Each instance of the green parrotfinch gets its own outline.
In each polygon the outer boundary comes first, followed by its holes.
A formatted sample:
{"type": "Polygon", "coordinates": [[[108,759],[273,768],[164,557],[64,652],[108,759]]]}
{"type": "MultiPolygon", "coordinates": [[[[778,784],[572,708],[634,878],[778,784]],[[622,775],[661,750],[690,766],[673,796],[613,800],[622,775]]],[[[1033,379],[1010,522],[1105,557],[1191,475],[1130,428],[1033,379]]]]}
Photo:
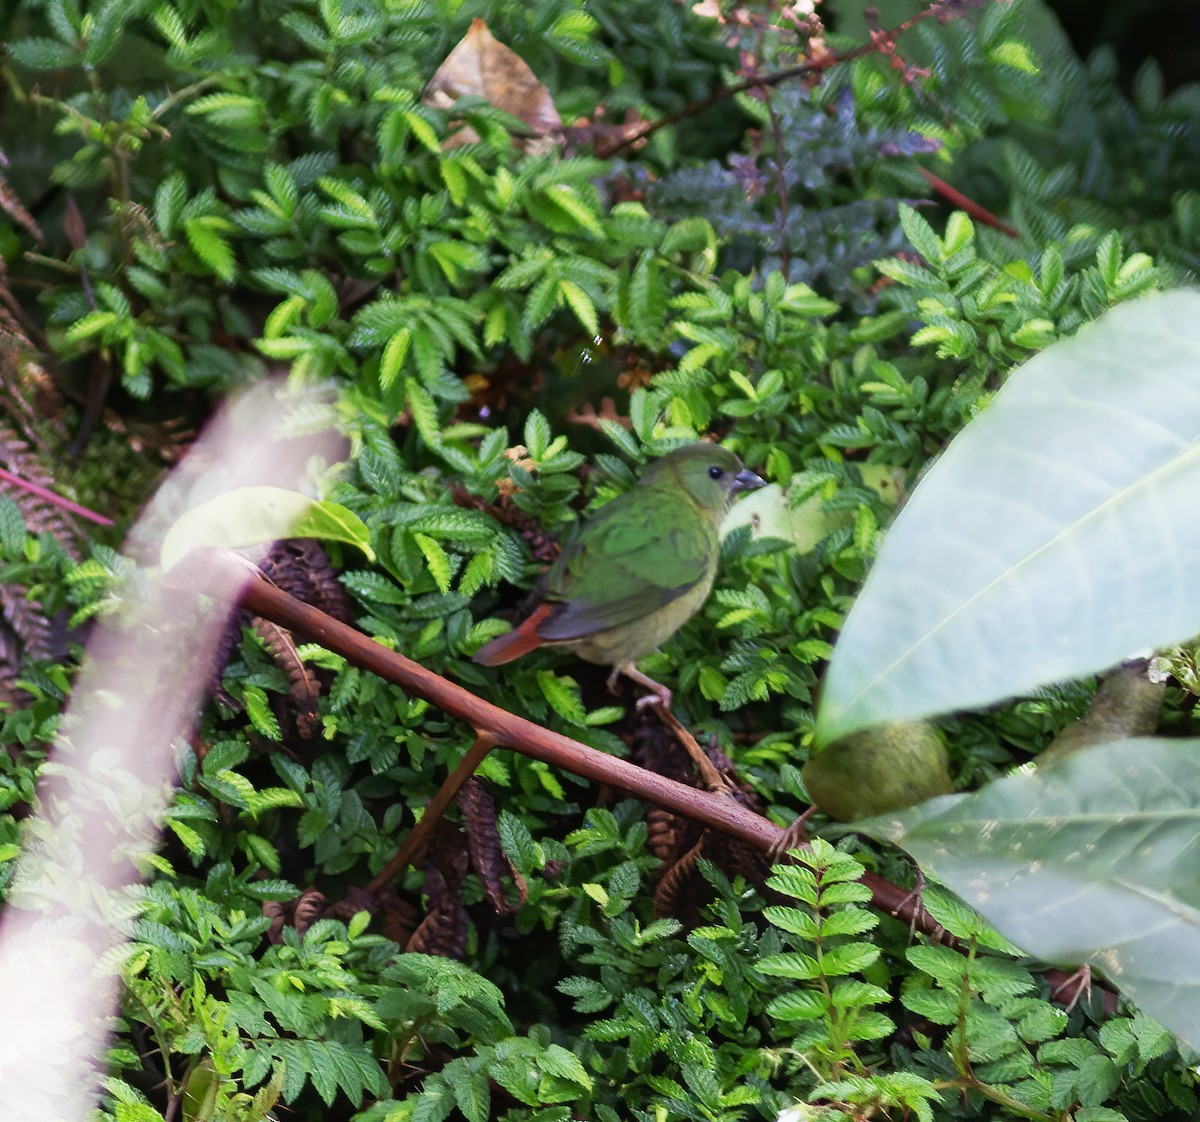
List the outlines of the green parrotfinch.
{"type": "Polygon", "coordinates": [[[487,643],[474,656],[474,661],[486,666],[502,665],[546,644],[569,649],[587,661],[613,667],[609,689],[621,673],[653,691],[637,704],[657,703],[670,707],[671,691],[636,669],[635,662],[659,647],[702,607],[713,585],[719,556],[719,524],[736,494],[765,485],[763,479],[743,467],[735,453],[716,445],[700,443],[678,448],[651,464],[633,488],[591,515],[545,576],[539,605],[520,627],[487,643]]]}

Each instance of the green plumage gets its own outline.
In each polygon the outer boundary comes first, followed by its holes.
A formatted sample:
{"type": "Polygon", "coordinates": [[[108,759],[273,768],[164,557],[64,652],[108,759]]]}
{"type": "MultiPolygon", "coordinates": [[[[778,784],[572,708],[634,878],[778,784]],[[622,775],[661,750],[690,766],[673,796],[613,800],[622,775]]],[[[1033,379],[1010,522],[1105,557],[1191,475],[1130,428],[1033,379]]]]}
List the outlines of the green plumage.
{"type": "Polygon", "coordinates": [[[498,665],[546,643],[567,647],[586,660],[609,666],[653,689],[659,700],[669,703],[670,692],[637,671],[633,662],[656,649],[700,608],[713,586],[719,553],[719,524],[730,501],[738,492],[763,485],[761,478],[744,469],[735,454],[714,445],[696,444],[678,449],[652,464],[635,487],[590,517],[547,574],[543,586],[543,602],[522,626],[484,646],[474,658],[484,665],[498,665]]]}
{"type": "MultiPolygon", "coordinates": [[[[677,622],[672,632],[698,608],[713,585],[719,548],[717,520],[673,493],[674,488],[640,486],[601,510],[567,548],[547,576],[545,600],[563,605],[538,631],[547,640],[577,640],[605,630],[639,622],[646,624],[658,613],[679,614],[669,609],[679,601],[700,601],[677,622]]],[[[634,659],[654,649],[660,641],[638,644],[646,649],[626,654],[634,659]]]]}

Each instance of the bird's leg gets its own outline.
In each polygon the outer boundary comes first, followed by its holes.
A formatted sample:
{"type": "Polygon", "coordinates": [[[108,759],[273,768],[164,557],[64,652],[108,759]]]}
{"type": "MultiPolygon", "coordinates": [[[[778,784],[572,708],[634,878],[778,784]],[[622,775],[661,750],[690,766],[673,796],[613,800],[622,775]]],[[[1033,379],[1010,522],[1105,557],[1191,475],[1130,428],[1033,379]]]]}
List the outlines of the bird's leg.
{"type": "Polygon", "coordinates": [[[607,681],[609,692],[616,693],[616,682],[619,676],[623,675],[649,689],[651,693],[638,699],[635,707],[639,710],[649,705],[658,705],[669,711],[671,705],[672,695],[670,689],[639,671],[634,663],[630,661],[616,665],[607,681]]]}
{"type": "Polygon", "coordinates": [[[1056,1000],[1064,1000],[1069,986],[1075,986],[1074,991],[1066,1007],[1069,1013],[1082,998],[1090,998],[1092,991],[1092,975],[1089,963],[1084,963],[1076,971],[1052,988],[1052,997],[1056,1000]]]}

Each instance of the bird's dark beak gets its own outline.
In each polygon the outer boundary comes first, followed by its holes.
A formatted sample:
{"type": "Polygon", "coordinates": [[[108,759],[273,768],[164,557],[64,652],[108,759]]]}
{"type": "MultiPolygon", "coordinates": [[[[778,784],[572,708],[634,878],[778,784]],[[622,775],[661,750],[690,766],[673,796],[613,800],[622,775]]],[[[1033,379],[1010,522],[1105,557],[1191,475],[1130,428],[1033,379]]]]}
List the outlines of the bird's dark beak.
{"type": "Polygon", "coordinates": [[[766,485],[766,481],[756,474],[748,469],[742,469],[735,477],[730,490],[731,495],[735,495],[760,488],[766,485]]]}

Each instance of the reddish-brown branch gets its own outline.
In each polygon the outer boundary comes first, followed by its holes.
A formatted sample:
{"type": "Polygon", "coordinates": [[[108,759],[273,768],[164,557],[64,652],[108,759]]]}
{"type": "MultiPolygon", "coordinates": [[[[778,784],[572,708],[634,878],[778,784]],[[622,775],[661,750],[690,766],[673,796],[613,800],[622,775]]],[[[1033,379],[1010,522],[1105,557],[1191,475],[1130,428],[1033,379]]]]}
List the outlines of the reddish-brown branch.
{"type": "MultiPolygon", "coordinates": [[[[592,748],[508,712],[492,704],[261,579],[247,581],[239,599],[243,607],[313,641],[412,694],[425,699],[474,728],[479,738],[473,748],[481,755],[494,744],[505,747],[587,779],[627,791],[634,796],[739,839],[763,851],[772,852],[784,830],[723,794],[689,787],[592,748]]],[[[218,590],[245,576],[245,563],[235,555],[215,551],[193,554],[177,581],[182,585],[219,596],[218,590]]],[[[897,915],[934,939],[945,935],[913,895],[870,872],[862,879],[871,890],[876,907],[897,915]]],[[[399,866],[400,854],[388,864],[388,878],[399,866]]],[[[410,836],[403,859],[418,841],[410,836]]],[[[371,884],[382,883],[383,869],[371,884]]],[[[455,776],[468,765],[465,759],[455,776]]]]}
{"type": "Polygon", "coordinates": [[[1019,231],[967,196],[963,194],[924,167],[918,169],[927,181],[939,194],[977,220],[993,227],[1013,238],[1020,238],[1019,231]]]}
{"type": "MultiPolygon", "coordinates": [[[[490,734],[497,744],[598,783],[607,784],[767,850],[780,832],[778,827],[729,799],[680,784],[547,729],[497,707],[321,611],[260,580],[250,580],[241,593],[241,606],[313,641],[419,697],[472,726],[478,734],[490,734]]],[[[194,554],[174,582],[220,598],[223,582],[243,578],[246,566],[237,556],[212,550],[194,554]]]]}
{"type": "MultiPolygon", "coordinates": [[[[245,581],[238,601],[245,609],[307,638],[416,696],[427,700],[476,729],[477,741],[443,788],[453,796],[457,779],[472,770],[492,746],[502,746],[595,782],[615,787],[770,853],[776,848],[785,831],[724,795],[689,787],[597,750],[505,711],[322,612],[258,578],[245,581]]],[[[215,550],[197,551],[175,569],[173,583],[220,599],[224,590],[245,579],[247,564],[236,555],[215,550]]],[[[917,896],[868,871],[861,879],[871,891],[873,906],[892,913],[932,939],[955,943],[927,912],[917,896]]],[[[389,878],[399,867],[399,853],[386,870],[389,878]]],[[[377,887],[386,880],[383,869],[371,884],[377,887]]],[[[410,837],[405,849],[415,848],[418,841],[410,837]]]]}

